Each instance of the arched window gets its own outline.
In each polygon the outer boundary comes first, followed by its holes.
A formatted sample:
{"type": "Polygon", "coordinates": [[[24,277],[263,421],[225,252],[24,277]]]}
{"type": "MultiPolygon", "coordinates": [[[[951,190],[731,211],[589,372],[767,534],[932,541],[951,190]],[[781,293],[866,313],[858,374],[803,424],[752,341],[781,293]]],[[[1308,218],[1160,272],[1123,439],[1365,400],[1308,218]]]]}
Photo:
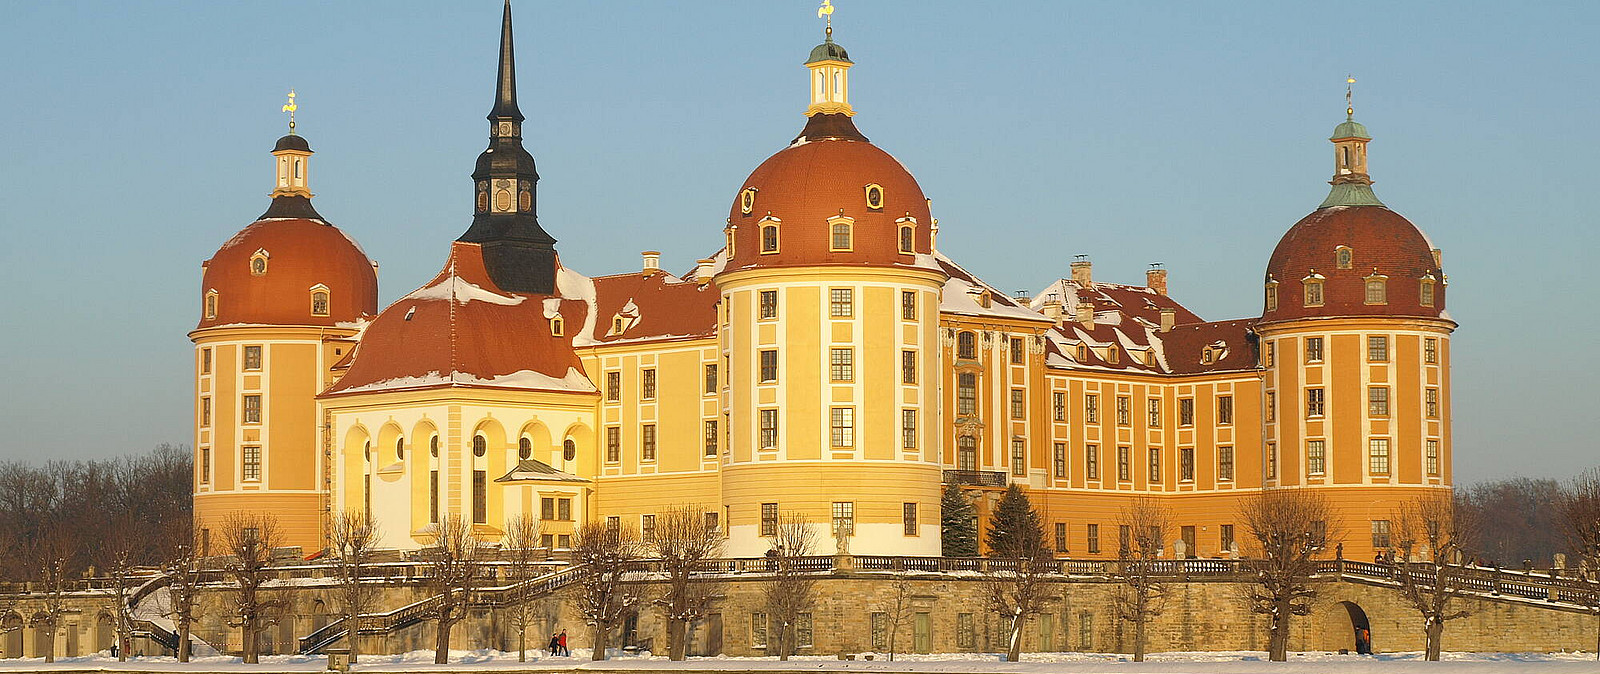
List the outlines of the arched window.
{"type": "Polygon", "coordinates": [[[297,183],[304,177],[303,168],[303,160],[297,158],[294,162],[294,177],[297,183]]]}
{"type": "Polygon", "coordinates": [[[550,319],[550,327],[551,335],[559,337],[564,335],[564,321],[562,317],[557,316],[550,319]]]}
{"type": "Polygon", "coordinates": [[[489,199],[488,190],[488,185],[487,181],[480,181],[478,185],[476,201],[476,208],[477,212],[484,212],[488,210],[489,199]]]}
{"type": "Polygon", "coordinates": [[[269,254],[263,249],[258,249],[250,259],[250,271],[253,276],[263,276],[267,271],[269,254]]]}
{"type": "Polygon", "coordinates": [[[523,437],[519,439],[518,452],[519,459],[526,460],[531,458],[532,448],[531,440],[527,437],[523,437]]]}
{"type": "Polygon", "coordinates": [[[909,254],[914,253],[914,245],[915,227],[912,225],[904,225],[900,227],[899,246],[900,253],[909,254]]]}
{"type": "Polygon", "coordinates": [[[977,350],[976,343],[976,335],[972,332],[960,332],[957,337],[957,354],[958,358],[971,359],[975,359],[977,350]]]}
{"type": "Polygon", "coordinates": [[[1338,269],[1351,269],[1353,265],[1353,251],[1350,247],[1344,246],[1340,246],[1336,248],[1336,265],[1338,269]]]}
{"type": "Polygon", "coordinates": [[[1430,307],[1434,306],[1435,300],[1434,294],[1435,290],[1435,281],[1431,278],[1423,278],[1420,283],[1420,293],[1419,291],[1420,303],[1423,306],[1430,307]]]}
{"type": "Polygon", "coordinates": [[[569,438],[563,441],[563,459],[566,461],[571,461],[575,459],[576,453],[575,441],[569,438]]]}
{"type": "Polygon", "coordinates": [[[404,440],[403,437],[397,437],[395,444],[395,452],[397,460],[404,460],[405,456],[404,440]]]}
{"type": "Polygon", "coordinates": [[[779,237],[778,226],[774,224],[770,224],[761,226],[761,253],[774,253],[778,251],[779,247],[779,237]]]}
{"type": "Polygon", "coordinates": [[[735,254],[735,228],[731,227],[725,228],[727,257],[731,259],[735,254]]]}
{"type": "Polygon", "coordinates": [[[437,435],[433,435],[430,439],[430,457],[437,458],[439,454],[439,438],[437,435]]]}
{"type": "Polygon", "coordinates": [[[204,300],[204,314],[207,319],[213,319],[217,317],[218,299],[219,295],[214,289],[206,293],[204,300]]]}
{"type": "Polygon", "coordinates": [[[315,316],[328,316],[330,313],[330,295],[328,290],[324,286],[319,286],[311,291],[311,313],[315,316]]]}
{"type": "Polygon", "coordinates": [[[831,249],[835,251],[847,251],[852,249],[852,225],[847,222],[837,222],[831,225],[831,249]]]}
{"type": "Polygon", "coordinates": [[[1368,277],[1365,282],[1365,294],[1364,303],[1368,305],[1382,305],[1387,303],[1386,294],[1386,278],[1378,276],[1368,277]]]}
{"type": "Polygon", "coordinates": [[[487,447],[486,438],[481,435],[475,435],[472,442],[473,454],[477,457],[483,457],[486,455],[487,447]]]}
{"type": "Polygon", "coordinates": [[[1323,281],[1321,277],[1316,277],[1303,280],[1304,294],[1304,307],[1317,307],[1324,305],[1323,281]]]}
{"type": "Polygon", "coordinates": [[[1265,288],[1265,303],[1266,311],[1271,312],[1276,311],[1278,307],[1278,285],[1276,281],[1272,281],[1267,284],[1265,288]]]}

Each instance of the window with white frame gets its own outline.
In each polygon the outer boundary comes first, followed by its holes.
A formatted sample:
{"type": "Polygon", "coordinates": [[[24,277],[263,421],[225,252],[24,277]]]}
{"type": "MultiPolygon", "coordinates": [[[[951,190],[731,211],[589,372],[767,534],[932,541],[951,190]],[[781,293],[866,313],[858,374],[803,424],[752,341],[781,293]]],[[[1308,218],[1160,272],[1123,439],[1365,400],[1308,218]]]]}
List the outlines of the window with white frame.
{"type": "Polygon", "coordinates": [[[835,407],[830,409],[830,445],[835,448],[849,448],[854,447],[854,407],[835,407]]]}
{"type": "Polygon", "coordinates": [[[1325,448],[1325,440],[1307,440],[1307,472],[1311,475],[1320,475],[1325,474],[1326,463],[1325,448]]]}
{"type": "Polygon", "coordinates": [[[1369,472],[1374,475],[1388,475],[1390,471],[1390,440],[1386,438],[1370,438],[1369,443],[1369,472]]]}

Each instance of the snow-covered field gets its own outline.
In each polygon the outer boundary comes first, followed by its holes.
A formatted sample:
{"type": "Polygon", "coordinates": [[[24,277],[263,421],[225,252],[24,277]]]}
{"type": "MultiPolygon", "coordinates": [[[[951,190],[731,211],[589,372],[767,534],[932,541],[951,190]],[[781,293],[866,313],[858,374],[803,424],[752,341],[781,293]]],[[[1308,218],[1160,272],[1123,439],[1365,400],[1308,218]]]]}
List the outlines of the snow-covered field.
{"type": "MultiPolygon", "coordinates": [[[[1288,663],[1268,662],[1263,652],[1180,652],[1151,654],[1143,664],[1121,655],[1077,653],[1028,653],[1020,663],[1006,663],[996,654],[901,655],[889,663],[881,654],[868,661],[862,653],[852,662],[806,655],[782,663],[773,658],[695,658],[676,664],[663,657],[622,655],[600,663],[587,660],[588,652],[580,649],[573,658],[551,658],[530,652],[528,663],[518,662],[516,654],[491,650],[453,651],[450,665],[434,665],[432,651],[416,651],[400,655],[362,656],[355,672],[425,672],[491,670],[542,672],[576,670],[759,672],[775,671],[846,672],[1014,673],[1019,674],[1070,673],[1214,674],[1218,673],[1349,674],[1422,672],[1543,674],[1600,672],[1600,664],[1591,653],[1445,653],[1441,664],[1423,661],[1420,653],[1398,653],[1362,656],[1315,652],[1291,654],[1288,663]]],[[[260,665],[243,665],[237,658],[216,656],[195,658],[190,664],[180,664],[170,657],[134,658],[124,664],[104,654],[62,659],[51,665],[38,658],[0,660],[0,671],[278,672],[324,672],[327,660],[321,656],[263,656],[260,665]]]]}

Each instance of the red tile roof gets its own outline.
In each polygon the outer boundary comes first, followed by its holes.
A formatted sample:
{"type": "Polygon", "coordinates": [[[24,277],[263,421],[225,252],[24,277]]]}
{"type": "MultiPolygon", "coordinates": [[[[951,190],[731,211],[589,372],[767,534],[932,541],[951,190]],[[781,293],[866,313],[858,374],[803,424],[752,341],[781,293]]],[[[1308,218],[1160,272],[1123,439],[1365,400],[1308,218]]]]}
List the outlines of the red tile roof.
{"type": "Polygon", "coordinates": [[[1433,246],[1416,226],[1399,214],[1383,206],[1335,206],[1318,209],[1297,222],[1280,240],[1267,265],[1268,280],[1278,281],[1278,310],[1264,312],[1263,321],[1277,321],[1330,316],[1407,316],[1441,318],[1445,305],[1443,274],[1432,253],[1433,246]],[[1375,271],[1387,277],[1387,304],[1365,305],[1365,279],[1375,271]],[[1323,289],[1324,303],[1321,307],[1304,307],[1304,280],[1314,273],[1325,277],[1323,289]],[[1436,279],[1433,306],[1425,307],[1420,304],[1421,279],[1429,275],[1436,279]],[[1340,245],[1352,248],[1351,269],[1337,269],[1336,253],[1340,245]]]}
{"type": "Polygon", "coordinates": [[[358,321],[378,313],[377,272],[363,251],[341,230],[319,219],[297,218],[267,218],[251,223],[219,248],[204,264],[198,329],[233,324],[310,325],[327,326],[358,321]],[[329,316],[312,316],[311,289],[320,284],[329,288],[329,316]],[[204,295],[214,289],[218,294],[216,317],[206,318],[203,309],[204,295]],[[253,275],[250,262],[259,250],[267,256],[266,274],[253,275]]]}

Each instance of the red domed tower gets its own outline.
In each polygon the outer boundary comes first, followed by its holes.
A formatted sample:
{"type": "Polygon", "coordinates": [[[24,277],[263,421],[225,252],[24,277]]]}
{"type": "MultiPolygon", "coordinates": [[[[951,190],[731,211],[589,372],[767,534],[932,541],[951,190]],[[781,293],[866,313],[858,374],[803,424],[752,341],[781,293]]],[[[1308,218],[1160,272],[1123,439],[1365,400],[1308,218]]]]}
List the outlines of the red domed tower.
{"type": "Polygon", "coordinates": [[[271,204],[264,214],[221,246],[203,265],[199,326],[188,335],[196,346],[195,469],[195,519],[203,541],[229,512],[271,512],[278,518],[286,543],[312,551],[322,548],[325,501],[324,460],[315,395],[333,381],[330,368],[348,353],[365,322],[378,311],[376,267],[352,239],[322,218],[312,206],[307,176],[312,151],[304,138],[294,133],[292,121],[290,134],[279,139],[273,151],[276,177],[271,204]]]}
{"type": "Polygon", "coordinates": [[[1403,502],[1450,487],[1450,336],[1456,325],[1445,311],[1445,280],[1440,253],[1418,228],[1376,198],[1367,169],[1368,130],[1353,120],[1353,107],[1329,139],[1335,144],[1336,166],[1330,194],[1318,208],[1291,227],[1275,248],[1266,269],[1263,317],[1258,326],[1267,373],[1267,434],[1264,485],[1330,487],[1327,495],[1341,515],[1346,555],[1366,556],[1387,545],[1393,511],[1403,502]]]}
{"type": "Polygon", "coordinates": [[[729,376],[724,402],[729,451],[722,473],[732,555],[760,555],[780,513],[801,513],[818,526],[819,553],[845,546],[856,554],[935,555],[939,553],[938,501],[940,480],[938,418],[938,308],[945,274],[933,259],[932,224],[926,197],[906,168],[856,130],[848,97],[848,71],[853,64],[844,48],[832,40],[830,27],[826,40],[811,51],[808,121],[798,137],[755,169],[736,194],[726,229],[728,263],[715,279],[721,294],[723,322],[719,334],[729,376]]]}

